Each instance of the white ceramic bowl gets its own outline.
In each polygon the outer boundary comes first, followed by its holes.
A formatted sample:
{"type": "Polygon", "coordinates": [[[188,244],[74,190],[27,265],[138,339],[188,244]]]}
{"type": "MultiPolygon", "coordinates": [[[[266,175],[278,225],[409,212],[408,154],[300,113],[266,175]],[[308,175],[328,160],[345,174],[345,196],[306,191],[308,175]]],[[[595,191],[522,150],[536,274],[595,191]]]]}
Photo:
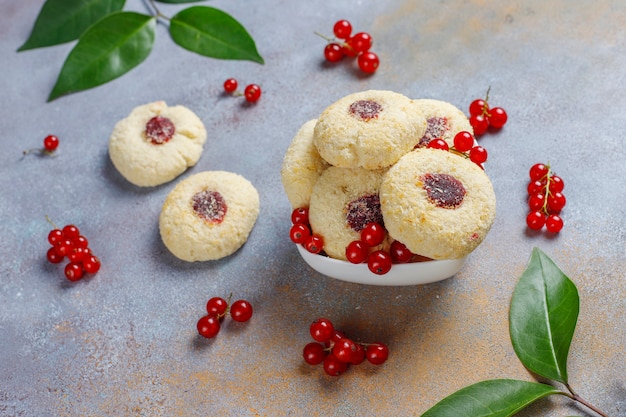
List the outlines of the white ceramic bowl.
{"type": "Polygon", "coordinates": [[[383,275],[378,275],[371,272],[366,264],[356,264],[308,252],[302,245],[296,245],[300,254],[307,264],[315,270],[320,273],[339,280],[362,284],[385,286],[400,286],[426,284],[443,280],[455,275],[462,267],[467,258],[448,260],[438,260],[400,264],[394,264],[389,272],[383,275]]]}

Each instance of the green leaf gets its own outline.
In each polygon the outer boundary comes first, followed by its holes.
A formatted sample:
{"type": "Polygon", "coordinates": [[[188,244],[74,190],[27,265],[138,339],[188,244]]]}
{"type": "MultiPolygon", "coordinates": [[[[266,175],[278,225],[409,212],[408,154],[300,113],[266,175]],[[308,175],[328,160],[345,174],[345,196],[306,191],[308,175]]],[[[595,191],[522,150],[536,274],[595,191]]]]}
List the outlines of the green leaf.
{"type": "Polygon", "coordinates": [[[517,356],[527,369],[541,376],[567,384],[567,357],[575,329],[579,311],[579,298],[576,286],[545,253],[534,247],[530,260],[513,293],[509,315],[509,326],[512,343],[517,356]]]}
{"type": "Polygon", "coordinates": [[[50,101],[65,94],[84,90],[98,86],[121,76],[142,62],[151,52],[155,37],[156,18],[133,12],[116,12],[99,21],[88,29],[79,39],[78,43],[72,50],[66,60],[56,83],[48,99],[50,101]]]}
{"type": "Polygon", "coordinates": [[[201,55],[221,59],[229,59],[248,60],[262,64],[264,63],[263,59],[259,54],[253,39],[242,25],[230,15],[220,10],[205,6],[194,6],[181,11],[170,20],[170,33],[173,39],[179,46],[201,55]]]}
{"type": "Polygon", "coordinates": [[[121,10],[124,6],[126,0],[47,0],[41,9],[29,38],[17,51],[22,51],[36,48],[62,44],[77,39],[91,25],[108,14],[121,10]]]}
{"type": "Polygon", "coordinates": [[[509,379],[494,379],[480,382],[463,388],[440,401],[424,413],[421,417],[505,417],[512,416],[530,404],[539,399],[552,394],[565,394],[553,387],[545,384],[509,379]]]}

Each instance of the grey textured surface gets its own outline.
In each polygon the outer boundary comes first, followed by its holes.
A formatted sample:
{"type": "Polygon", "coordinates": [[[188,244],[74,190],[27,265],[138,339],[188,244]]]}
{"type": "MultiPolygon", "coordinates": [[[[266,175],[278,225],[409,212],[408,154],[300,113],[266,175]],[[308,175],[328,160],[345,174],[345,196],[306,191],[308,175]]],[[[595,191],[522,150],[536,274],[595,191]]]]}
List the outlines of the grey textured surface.
{"type": "MultiPolygon", "coordinates": [[[[535,245],[545,250],[577,285],[581,299],[581,311],[569,358],[570,385],[612,417],[626,416],[625,146],[626,114],[626,4],[622,1],[423,1],[331,2],[321,1],[209,2],[235,16],[252,34],[267,64],[211,60],[176,47],[160,23],[155,48],[147,60],[122,78],[95,89],[45,103],[71,44],[19,53],[14,52],[26,39],[43,1],[0,0],[0,144],[0,231],[0,416],[176,416],[199,415],[273,416],[301,415],[340,416],[418,415],[455,390],[483,379],[504,377],[533,380],[515,356],[508,337],[507,316],[511,293],[535,245]],[[491,232],[456,276],[440,283],[413,287],[369,287],[337,281],[314,273],[299,257],[288,237],[290,207],[282,190],[279,171],[285,149],[299,127],[341,96],[365,89],[391,89],[411,97],[444,99],[465,110],[470,101],[482,95],[491,85],[491,103],[506,108],[510,120],[502,131],[479,139],[490,153],[487,169],[496,190],[498,214],[491,232]],[[200,115],[210,134],[199,164],[179,178],[208,169],[234,171],[253,181],[261,196],[261,214],[247,244],[234,255],[220,261],[190,264],[175,259],[162,244],[158,232],[158,217],[164,198],[177,181],[147,190],[132,186],[115,171],[107,154],[107,141],[114,124],[135,106],[156,100],[185,105],[200,115]],[[302,362],[301,349],[309,341],[308,324],[318,316],[327,316],[354,338],[387,341],[391,351],[389,362],[379,368],[363,365],[334,380],[302,362]],[[565,229],[556,236],[528,232],[525,227],[527,170],[535,162],[549,162],[566,183],[565,229]],[[60,267],[46,263],[47,214],[57,223],[79,225],[104,264],[95,277],[72,284],[64,278],[60,267]],[[312,32],[331,33],[335,20],[349,18],[357,31],[371,32],[382,66],[373,77],[362,76],[349,62],[330,66],[321,59],[324,42],[312,32]],[[232,293],[253,303],[256,315],[246,325],[227,324],[216,340],[200,340],[194,327],[209,297],[232,293]],[[220,94],[223,81],[229,77],[263,86],[264,95],[256,106],[220,94]],[[21,157],[24,149],[37,147],[49,132],[58,135],[62,142],[55,158],[21,157]]],[[[560,397],[538,401],[519,416],[594,415],[560,397]]],[[[127,10],[147,11],[143,1],[128,0],[127,10]]],[[[163,5],[163,11],[172,16],[180,7],[163,5]]]]}

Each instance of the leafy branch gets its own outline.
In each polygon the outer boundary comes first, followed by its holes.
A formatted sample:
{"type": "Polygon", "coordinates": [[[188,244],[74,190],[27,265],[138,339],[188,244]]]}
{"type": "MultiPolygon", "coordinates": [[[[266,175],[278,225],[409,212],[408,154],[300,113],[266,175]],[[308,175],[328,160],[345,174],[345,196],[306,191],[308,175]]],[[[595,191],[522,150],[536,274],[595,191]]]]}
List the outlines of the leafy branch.
{"type": "MultiPolygon", "coordinates": [[[[96,87],[118,78],[137,66],[148,57],[154,45],[157,19],[169,22],[169,33],[175,43],[183,48],[204,56],[220,59],[247,60],[261,64],[265,62],[258,52],[254,40],[243,26],[232,16],[216,8],[205,6],[192,6],[181,10],[171,18],[161,13],[154,0],[149,0],[150,14],[122,11],[126,0],[47,0],[42,7],[27,41],[19,47],[18,52],[38,48],[52,46],[78,40],[66,59],[47,101],[51,101],[63,95],[96,87]]],[[[199,2],[203,0],[155,0],[163,3],[178,4],[199,2]]]]}
{"type": "Polygon", "coordinates": [[[484,381],[463,388],[440,401],[424,413],[421,417],[507,417],[512,416],[535,401],[550,395],[560,395],[565,396],[583,405],[602,417],[609,416],[578,395],[568,383],[567,368],[567,357],[575,329],[579,311],[579,298],[576,286],[545,253],[538,248],[534,248],[529,262],[517,284],[512,297],[509,314],[509,331],[514,351],[524,366],[534,374],[563,385],[565,390],[556,388],[549,384],[509,379],[496,379],[484,381]]]}

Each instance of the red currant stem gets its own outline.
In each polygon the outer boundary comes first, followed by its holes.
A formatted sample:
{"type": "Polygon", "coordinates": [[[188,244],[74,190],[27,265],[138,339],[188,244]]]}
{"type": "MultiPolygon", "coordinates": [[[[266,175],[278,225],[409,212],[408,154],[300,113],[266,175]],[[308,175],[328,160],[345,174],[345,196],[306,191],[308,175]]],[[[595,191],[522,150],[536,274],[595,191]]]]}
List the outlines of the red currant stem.
{"type": "Polygon", "coordinates": [[[59,227],[52,221],[50,217],[46,214],[45,217],[46,221],[52,225],[54,229],[59,229],[59,227]]]}
{"type": "Polygon", "coordinates": [[[482,112],[485,117],[490,117],[491,115],[489,112],[489,105],[488,103],[489,99],[489,95],[491,87],[492,86],[488,86],[488,88],[486,92],[484,102],[485,100],[485,104],[482,112]]]}
{"type": "Polygon", "coordinates": [[[542,212],[547,215],[548,213],[548,208],[547,210],[548,203],[548,199],[552,194],[550,191],[549,187],[551,179],[550,180],[552,171],[550,166],[549,163],[546,166],[548,170],[544,176],[539,179],[541,180],[545,178],[546,180],[546,184],[543,188],[545,192],[544,195],[544,202],[542,208],[542,212]]]}
{"type": "Polygon", "coordinates": [[[27,155],[31,153],[37,152],[37,153],[53,157],[55,156],[55,152],[54,151],[50,151],[44,148],[35,148],[31,149],[28,149],[23,151],[23,155],[27,155]]]}
{"type": "Polygon", "coordinates": [[[333,42],[337,40],[335,38],[331,38],[324,35],[316,31],[314,31],[314,34],[324,39],[328,42],[333,42]]]}
{"type": "Polygon", "coordinates": [[[469,157],[466,153],[459,151],[458,151],[454,146],[449,148],[449,151],[453,153],[463,157],[467,159],[469,159],[469,157]]]}

